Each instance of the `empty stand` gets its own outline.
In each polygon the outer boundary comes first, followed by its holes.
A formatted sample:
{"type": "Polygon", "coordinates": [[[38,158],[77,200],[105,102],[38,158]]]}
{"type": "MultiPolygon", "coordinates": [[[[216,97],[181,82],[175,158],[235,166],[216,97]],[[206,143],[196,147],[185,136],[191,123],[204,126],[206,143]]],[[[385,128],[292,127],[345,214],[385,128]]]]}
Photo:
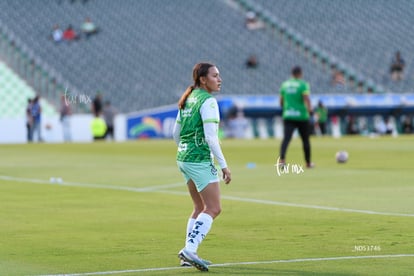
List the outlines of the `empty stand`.
{"type": "Polygon", "coordinates": [[[290,38],[289,44],[272,25],[274,21],[267,21],[267,29],[251,31],[245,28],[245,12],[237,8],[232,1],[185,0],[181,1],[146,0],[134,1],[89,0],[85,4],[63,0],[12,1],[0,0],[1,27],[9,30],[9,39],[17,42],[24,53],[31,52],[36,58],[36,63],[45,73],[55,76],[60,86],[55,92],[61,92],[66,84],[74,89],[75,93],[94,96],[98,90],[119,109],[126,112],[176,103],[180,95],[191,82],[191,70],[194,63],[205,60],[215,62],[219,67],[223,80],[222,94],[276,94],[281,82],[290,76],[290,67],[298,64],[304,68],[305,78],[310,81],[312,93],[345,93],[355,91],[348,87],[332,87],[330,68],[324,68],[305,55],[296,45],[303,49],[311,45],[318,50],[315,54],[326,60],[335,58],[352,68],[346,74],[355,75],[356,79],[364,77],[372,79],[373,84],[383,85],[389,90],[404,92],[412,87],[412,68],[407,66],[406,81],[396,84],[388,82],[388,69],[391,56],[398,47],[407,61],[411,39],[405,36],[414,10],[410,1],[387,2],[382,0],[376,1],[328,1],[284,0],[272,1],[260,0],[248,1],[249,5],[254,5],[260,12],[277,20],[287,29],[295,30],[298,35],[290,38]],[[77,31],[85,17],[90,17],[102,31],[88,40],[82,38],[77,42],[56,44],[48,38],[54,24],[59,24],[63,30],[71,23],[77,31]],[[251,53],[258,57],[259,65],[257,69],[247,69],[243,63],[251,53]],[[401,9],[407,4],[411,9],[401,9]]]}

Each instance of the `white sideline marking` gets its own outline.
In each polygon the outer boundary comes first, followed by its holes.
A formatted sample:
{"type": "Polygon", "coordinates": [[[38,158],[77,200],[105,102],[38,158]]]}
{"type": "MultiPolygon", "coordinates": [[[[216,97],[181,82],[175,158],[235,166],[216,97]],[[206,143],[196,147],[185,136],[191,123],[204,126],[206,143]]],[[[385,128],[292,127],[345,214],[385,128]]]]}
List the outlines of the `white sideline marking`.
{"type": "Polygon", "coordinates": [[[292,203],[276,201],[262,200],[253,199],[236,197],[230,196],[223,196],[221,197],[230,200],[234,200],[248,202],[258,203],[283,206],[296,207],[315,209],[334,211],[336,211],[358,213],[377,215],[397,216],[410,217],[414,217],[414,214],[397,213],[389,212],[380,212],[368,210],[362,210],[345,208],[333,207],[315,205],[301,204],[292,203]]]}
{"type": "MultiPolygon", "coordinates": [[[[180,183],[176,183],[164,185],[151,186],[140,188],[121,186],[85,183],[69,182],[64,181],[61,183],[51,183],[46,180],[13,177],[0,175],[0,180],[19,181],[40,184],[58,185],[80,187],[104,189],[107,189],[136,192],[153,192],[178,195],[189,195],[185,192],[166,190],[167,189],[183,186],[186,184],[180,183]]],[[[373,215],[398,216],[401,217],[414,217],[414,214],[404,213],[383,212],[367,210],[362,210],[346,208],[324,206],[305,204],[301,204],[277,201],[256,199],[222,195],[220,198],[235,201],[263,204],[280,206],[297,207],[302,208],[344,212],[368,214],[373,215]]]]}
{"type": "MultiPolygon", "coordinates": [[[[358,213],[376,215],[396,216],[407,217],[414,217],[414,214],[397,213],[389,212],[382,212],[367,210],[363,210],[344,208],[324,206],[315,205],[301,204],[277,201],[246,198],[231,196],[221,195],[221,198],[224,199],[236,201],[246,202],[263,204],[272,205],[283,206],[294,207],[324,210],[345,212],[358,213]]],[[[188,193],[175,191],[161,190],[155,192],[182,195],[188,195],[188,193]]]]}
{"type": "Polygon", "coordinates": [[[177,187],[186,185],[183,183],[176,183],[163,185],[151,186],[140,188],[124,186],[109,185],[101,184],[82,183],[62,181],[61,183],[51,183],[51,181],[38,179],[22,178],[7,176],[0,175],[0,180],[17,181],[27,182],[39,184],[60,185],[64,186],[81,187],[91,188],[106,189],[137,192],[148,192],[155,191],[160,189],[177,187]]]}
{"type": "MultiPolygon", "coordinates": [[[[223,267],[245,265],[275,264],[278,263],[289,263],[310,262],[333,261],[345,260],[362,259],[401,258],[406,257],[414,257],[414,254],[399,254],[395,255],[380,255],[358,256],[347,256],[337,257],[315,258],[305,258],[293,259],[279,260],[261,261],[243,262],[233,263],[213,264],[208,267],[223,267]]],[[[61,274],[39,275],[40,276],[75,276],[98,275],[108,275],[112,274],[133,273],[143,272],[162,271],[182,269],[189,269],[190,267],[182,268],[184,267],[165,267],[161,268],[154,268],[123,270],[113,271],[91,272],[83,273],[65,274],[61,274]]]]}

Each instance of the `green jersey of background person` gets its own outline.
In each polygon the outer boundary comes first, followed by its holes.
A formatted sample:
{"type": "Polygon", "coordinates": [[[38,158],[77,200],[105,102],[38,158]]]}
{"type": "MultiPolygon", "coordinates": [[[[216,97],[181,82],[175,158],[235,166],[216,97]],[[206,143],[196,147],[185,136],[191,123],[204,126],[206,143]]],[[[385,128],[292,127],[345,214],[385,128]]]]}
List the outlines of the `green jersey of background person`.
{"type": "Polygon", "coordinates": [[[309,119],[309,113],[306,106],[303,101],[303,95],[309,95],[310,91],[309,84],[303,80],[295,78],[292,78],[282,83],[280,90],[280,95],[284,98],[283,105],[283,114],[282,112],[283,119],[295,120],[300,121],[305,121],[309,119]]]}

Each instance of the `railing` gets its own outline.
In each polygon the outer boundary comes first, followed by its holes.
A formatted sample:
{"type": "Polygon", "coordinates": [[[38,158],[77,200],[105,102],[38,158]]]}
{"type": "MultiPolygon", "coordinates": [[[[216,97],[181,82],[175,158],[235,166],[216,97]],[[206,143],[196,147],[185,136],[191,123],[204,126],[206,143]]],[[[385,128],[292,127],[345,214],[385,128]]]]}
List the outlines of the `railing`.
{"type": "Polygon", "coordinates": [[[357,74],[355,69],[339,60],[337,58],[321,49],[309,40],[303,37],[299,33],[292,29],[284,22],[283,22],[252,1],[248,0],[233,0],[244,12],[251,11],[255,12],[258,18],[262,21],[283,39],[291,45],[295,46],[297,50],[307,58],[311,57],[315,62],[324,68],[328,67],[336,70],[342,73],[342,74],[347,81],[352,89],[357,91],[364,92],[380,93],[385,92],[384,88],[373,81],[365,77],[361,74],[357,74]]]}
{"type": "MultiPolygon", "coordinates": [[[[79,94],[76,88],[71,85],[57,72],[52,68],[51,68],[38,57],[3,24],[0,21],[0,59],[1,59],[34,89],[41,97],[45,99],[58,109],[60,105],[60,96],[67,91],[74,94],[79,94]]],[[[81,103],[75,106],[73,112],[80,113],[88,111],[88,106],[81,103]]]]}

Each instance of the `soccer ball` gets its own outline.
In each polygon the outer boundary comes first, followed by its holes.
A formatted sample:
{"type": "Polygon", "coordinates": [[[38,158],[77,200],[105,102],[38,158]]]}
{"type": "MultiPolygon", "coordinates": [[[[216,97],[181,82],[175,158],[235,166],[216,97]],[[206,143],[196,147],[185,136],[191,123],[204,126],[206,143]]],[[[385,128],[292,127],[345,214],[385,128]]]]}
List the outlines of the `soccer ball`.
{"type": "Polygon", "coordinates": [[[346,163],[348,159],[349,155],[346,151],[338,151],[336,154],[336,161],[339,163],[346,163]]]}

